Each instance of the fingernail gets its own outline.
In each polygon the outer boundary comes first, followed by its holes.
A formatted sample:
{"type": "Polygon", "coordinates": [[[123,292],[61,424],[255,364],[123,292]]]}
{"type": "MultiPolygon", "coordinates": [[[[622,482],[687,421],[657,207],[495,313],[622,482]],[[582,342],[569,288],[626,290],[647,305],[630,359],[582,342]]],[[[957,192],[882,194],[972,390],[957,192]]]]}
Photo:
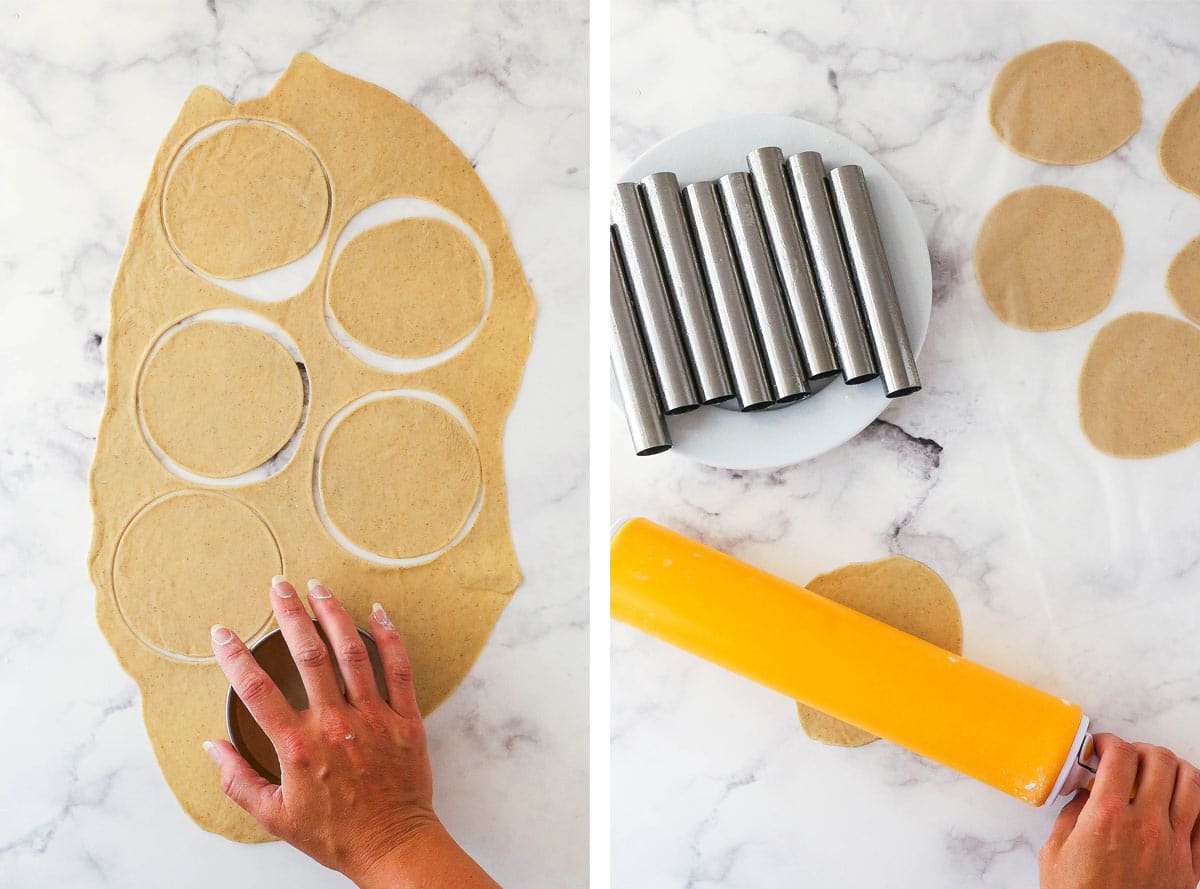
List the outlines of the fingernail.
{"type": "Polygon", "coordinates": [[[381,604],[377,602],[372,605],[372,616],[381,625],[389,628],[393,628],[393,624],[381,604]]]}
{"type": "Polygon", "coordinates": [[[220,758],[220,750],[213,742],[206,740],[202,744],[202,748],[204,751],[214,763],[219,764],[220,758]]]}
{"type": "Polygon", "coordinates": [[[225,645],[232,641],[234,637],[233,631],[219,624],[214,624],[210,629],[210,634],[213,642],[219,645],[225,645]]]}
{"type": "Polygon", "coordinates": [[[310,579],[307,584],[310,598],[323,599],[327,599],[332,597],[331,592],[327,589],[318,581],[314,579],[310,579]]]}
{"type": "Polygon", "coordinates": [[[275,575],[272,579],[272,590],[279,598],[290,598],[294,596],[295,592],[294,587],[289,583],[283,575],[275,575]]]}

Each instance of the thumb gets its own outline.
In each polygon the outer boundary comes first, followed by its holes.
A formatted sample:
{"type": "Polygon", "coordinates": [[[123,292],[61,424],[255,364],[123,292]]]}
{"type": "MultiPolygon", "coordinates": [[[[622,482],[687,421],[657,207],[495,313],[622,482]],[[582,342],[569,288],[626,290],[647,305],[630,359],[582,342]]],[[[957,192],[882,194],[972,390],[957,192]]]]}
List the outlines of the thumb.
{"type": "Polygon", "coordinates": [[[1089,796],[1087,790],[1081,790],[1063,807],[1058,816],[1047,840],[1046,845],[1052,848],[1061,848],[1075,827],[1089,796]]]}
{"type": "Polygon", "coordinates": [[[220,770],[221,789],[229,798],[253,817],[270,832],[272,825],[278,823],[277,816],[281,806],[280,787],[266,780],[253,769],[227,740],[205,741],[202,747],[220,770]]]}

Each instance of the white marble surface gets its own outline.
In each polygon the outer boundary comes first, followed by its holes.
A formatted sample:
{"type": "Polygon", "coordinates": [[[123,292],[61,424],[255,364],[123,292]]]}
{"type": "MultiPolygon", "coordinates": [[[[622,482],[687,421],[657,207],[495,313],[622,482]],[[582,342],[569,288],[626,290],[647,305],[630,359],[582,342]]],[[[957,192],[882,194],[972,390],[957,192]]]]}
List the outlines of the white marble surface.
{"type": "MultiPolygon", "coordinates": [[[[870,150],[906,188],[926,229],[934,265],[936,305],[921,366],[926,391],[894,405],[856,440],[812,462],[772,472],[736,473],[690,464],[673,455],[634,458],[620,415],[612,412],[613,516],[645,514],[798,582],[839,564],[900,552],[929,563],[945,577],[962,604],[967,655],[1081,702],[1098,727],[1169,745],[1200,761],[1200,511],[1194,494],[1200,446],[1148,462],[1122,462],[1095,453],[1078,430],[1074,387],[1088,341],[1103,322],[1133,308],[1172,312],[1162,281],[1170,256],[1200,230],[1200,200],[1167,184],[1156,165],[1156,140],[1171,109],[1200,78],[1200,7],[1193,4],[859,2],[679,3],[614,0],[613,173],[661,137],[713,118],[763,112],[794,114],[834,128],[870,150]],[[1002,193],[1032,182],[1083,188],[1113,208],[1125,235],[1126,257],[1112,305],[1101,316],[1069,332],[1036,335],[1005,328],[984,306],[969,256],[980,217],[1002,193]],[[1050,168],[1014,156],[996,140],[986,122],[986,93],[995,70],[1012,54],[1049,40],[1090,39],[1118,56],[1134,74],[1144,95],[1144,123],[1131,142],[1106,159],[1081,168],[1050,168]]],[[[822,748],[800,733],[789,701],[622,626],[614,625],[612,676],[613,885],[621,887],[1029,887],[1037,885],[1034,857],[1054,817],[883,743],[852,751],[822,748]]]]}
{"type": "Polygon", "coordinates": [[[91,523],[86,481],[104,389],[103,345],[112,277],[155,150],[190,88],[206,82],[237,98],[265,92],[295,53],[303,50],[413,101],[463,147],[504,212],[540,306],[534,345],[505,442],[512,526],[525,580],[466,682],[429,721],[439,809],[453,832],[506,886],[582,887],[587,874],[586,407],[577,397],[586,380],[586,4],[579,2],[232,2],[221,0],[43,3],[0,0],[0,460],[0,585],[5,603],[0,621],[0,760],[5,763],[0,818],[0,887],[335,886],[345,882],[282,844],[244,847],[198,830],[180,810],[160,777],[142,726],[135,685],[119,668],[95,625],[85,563],[91,523]]]}

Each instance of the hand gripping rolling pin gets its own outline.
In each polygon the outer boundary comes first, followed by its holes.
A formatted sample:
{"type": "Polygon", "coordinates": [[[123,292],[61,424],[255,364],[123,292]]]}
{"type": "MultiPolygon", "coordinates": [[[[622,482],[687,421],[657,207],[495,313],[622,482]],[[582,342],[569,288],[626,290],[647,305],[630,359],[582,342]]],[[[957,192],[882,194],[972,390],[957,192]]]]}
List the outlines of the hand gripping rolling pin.
{"type": "Polygon", "coordinates": [[[774,576],[640,517],[624,523],[613,536],[610,552],[611,613],[612,617],[856,726],[988,784],[1036,807],[1088,786],[1095,777],[1089,721],[1077,705],[1007,677],[774,576]]]}

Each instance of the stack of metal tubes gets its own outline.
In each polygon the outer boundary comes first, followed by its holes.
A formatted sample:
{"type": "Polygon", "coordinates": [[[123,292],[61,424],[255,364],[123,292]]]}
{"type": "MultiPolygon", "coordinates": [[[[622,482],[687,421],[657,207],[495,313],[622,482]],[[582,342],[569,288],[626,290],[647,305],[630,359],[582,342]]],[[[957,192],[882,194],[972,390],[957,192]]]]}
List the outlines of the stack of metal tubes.
{"type": "Polygon", "coordinates": [[[921,385],[862,168],[854,165],[837,166],[827,173],[819,152],[803,152],[786,158],[778,147],[763,147],[747,155],[748,171],[732,172],[714,181],[695,182],[681,189],[675,173],[657,172],[637,182],[619,182],[613,195],[610,246],[610,290],[613,366],[634,446],[639,456],[663,452],[672,446],[665,417],[735,399],[740,411],[756,411],[808,398],[816,381],[839,373],[848,385],[879,379],[888,398],[917,392],[921,385]]]}

